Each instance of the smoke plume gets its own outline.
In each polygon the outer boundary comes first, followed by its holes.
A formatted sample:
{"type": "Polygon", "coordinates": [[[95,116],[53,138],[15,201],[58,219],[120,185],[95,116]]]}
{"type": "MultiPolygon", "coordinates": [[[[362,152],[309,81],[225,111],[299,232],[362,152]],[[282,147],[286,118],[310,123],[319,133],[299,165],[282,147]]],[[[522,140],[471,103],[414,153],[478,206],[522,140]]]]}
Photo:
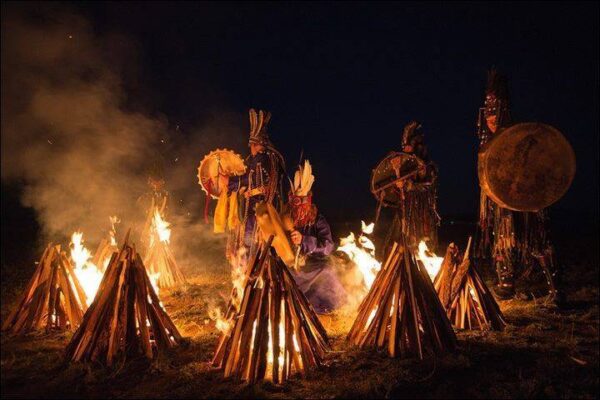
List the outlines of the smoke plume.
{"type": "Polygon", "coordinates": [[[34,208],[43,230],[43,239],[64,242],[75,229],[82,230],[92,249],[110,227],[109,217],[116,215],[123,221],[118,227],[121,239],[126,228],[139,224],[144,212],[135,202],[148,188],[146,182],[148,167],[160,157],[171,198],[169,222],[173,223],[173,240],[184,258],[198,253],[192,249],[206,241],[210,244],[218,244],[220,239],[208,234],[210,228],[200,223],[199,213],[204,201],[196,177],[196,168],[203,155],[216,146],[240,148],[243,138],[244,120],[240,114],[221,111],[209,121],[198,121],[197,127],[183,134],[169,124],[167,116],[139,111],[136,100],[128,96],[124,79],[135,66],[136,43],[121,35],[97,35],[85,18],[64,10],[30,11],[34,8],[3,7],[2,18],[1,164],[3,181],[23,184],[22,204],[34,208]]]}

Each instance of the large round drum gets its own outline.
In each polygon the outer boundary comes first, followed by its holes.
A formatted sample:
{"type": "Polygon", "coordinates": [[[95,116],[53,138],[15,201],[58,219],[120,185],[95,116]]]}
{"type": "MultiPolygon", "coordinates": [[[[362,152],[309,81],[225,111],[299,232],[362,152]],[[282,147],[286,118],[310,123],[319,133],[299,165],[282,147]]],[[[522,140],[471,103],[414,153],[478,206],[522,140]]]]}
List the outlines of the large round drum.
{"type": "Polygon", "coordinates": [[[243,174],[246,169],[243,159],[233,151],[225,149],[218,149],[211,152],[203,158],[198,168],[198,177],[201,188],[209,195],[213,198],[218,198],[222,191],[227,189],[219,186],[219,175],[234,176],[243,174]]]}
{"type": "Polygon", "coordinates": [[[478,157],[478,173],[481,186],[486,195],[499,205],[505,208],[517,211],[538,211],[547,207],[561,198],[569,188],[574,177],[576,165],[573,149],[560,131],[548,125],[540,123],[520,123],[502,131],[481,148],[478,157]]]}

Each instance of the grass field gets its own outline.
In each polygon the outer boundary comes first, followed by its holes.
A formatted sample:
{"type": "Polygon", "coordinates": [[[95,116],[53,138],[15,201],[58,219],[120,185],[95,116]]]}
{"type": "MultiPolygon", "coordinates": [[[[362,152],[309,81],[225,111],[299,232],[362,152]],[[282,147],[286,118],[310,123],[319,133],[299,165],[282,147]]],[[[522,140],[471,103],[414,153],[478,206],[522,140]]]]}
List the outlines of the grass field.
{"type": "MultiPolygon", "coordinates": [[[[224,307],[230,288],[229,272],[224,266],[212,268],[210,273],[195,274],[192,270],[188,289],[161,292],[162,301],[186,340],[184,345],[152,362],[136,360],[107,369],[98,365],[66,364],[61,357],[71,334],[34,334],[14,339],[3,334],[1,340],[1,398],[250,398],[415,398],[512,398],[516,397],[539,398],[597,398],[599,385],[599,356],[598,273],[597,246],[590,249],[589,242],[578,245],[567,275],[569,307],[562,309],[543,305],[542,299],[527,301],[512,300],[501,302],[501,307],[509,324],[504,332],[458,332],[459,350],[442,358],[427,357],[424,361],[388,359],[385,354],[372,351],[359,351],[348,346],[344,338],[354,315],[335,314],[323,321],[330,334],[333,350],[327,357],[325,367],[312,373],[305,379],[294,378],[280,387],[267,383],[250,386],[225,379],[209,365],[218,337],[214,323],[209,317],[208,310],[217,306],[224,307]]],[[[2,267],[2,315],[4,319],[27,280],[32,269],[2,267]]]]}

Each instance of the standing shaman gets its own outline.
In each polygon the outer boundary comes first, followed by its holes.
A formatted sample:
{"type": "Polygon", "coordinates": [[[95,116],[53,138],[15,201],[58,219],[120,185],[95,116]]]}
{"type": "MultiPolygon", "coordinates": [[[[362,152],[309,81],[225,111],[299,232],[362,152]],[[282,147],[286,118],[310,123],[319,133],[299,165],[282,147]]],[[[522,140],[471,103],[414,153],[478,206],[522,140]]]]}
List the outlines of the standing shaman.
{"type": "Polygon", "coordinates": [[[231,230],[227,246],[227,257],[231,260],[235,258],[241,258],[245,260],[255,252],[258,242],[255,207],[260,202],[275,204],[281,209],[282,201],[280,194],[285,163],[283,157],[275,148],[269,139],[267,128],[271,115],[268,111],[249,109],[250,129],[249,140],[250,154],[245,161],[247,169],[244,174],[237,176],[221,176],[221,184],[228,188],[228,193],[235,196],[239,202],[235,202],[236,207],[240,203],[240,214],[241,222],[235,229],[231,230]]]}
{"type": "Polygon", "coordinates": [[[417,122],[413,121],[405,126],[402,138],[402,152],[391,152],[374,171],[372,182],[372,191],[379,202],[378,213],[381,205],[397,208],[384,248],[386,253],[393,242],[402,239],[410,247],[414,249],[422,239],[427,241],[435,247],[437,243],[437,228],[439,224],[439,218],[436,208],[436,184],[438,172],[435,164],[430,160],[421,127],[417,122]],[[386,161],[388,165],[387,169],[391,169],[388,183],[383,179],[386,161]],[[381,177],[375,176],[381,173],[381,177]]]}
{"type": "MultiPolygon", "coordinates": [[[[515,283],[517,276],[527,278],[533,271],[536,265],[540,266],[548,284],[550,299],[556,299],[557,291],[554,283],[556,278],[554,250],[550,242],[545,224],[546,218],[544,210],[533,212],[512,211],[497,204],[481,190],[480,199],[479,238],[476,249],[476,256],[481,259],[490,259],[495,268],[498,276],[497,294],[502,298],[512,298],[515,294],[515,283]]],[[[506,78],[492,69],[488,75],[488,79],[484,106],[479,110],[478,127],[478,136],[480,140],[480,152],[484,151],[489,141],[505,132],[511,125],[508,88],[506,78]]]]}

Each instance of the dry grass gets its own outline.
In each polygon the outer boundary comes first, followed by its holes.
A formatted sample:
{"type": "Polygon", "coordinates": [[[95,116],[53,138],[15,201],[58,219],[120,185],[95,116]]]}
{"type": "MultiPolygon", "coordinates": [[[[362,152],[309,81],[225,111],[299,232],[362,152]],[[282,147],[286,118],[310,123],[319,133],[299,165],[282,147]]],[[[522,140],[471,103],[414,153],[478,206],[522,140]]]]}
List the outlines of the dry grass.
{"type": "MultiPolygon", "coordinates": [[[[505,332],[459,332],[459,351],[442,358],[429,358],[422,362],[411,360],[393,360],[380,353],[354,350],[347,345],[345,337],[354,316],[350,313],[338,313],[327,318],[324,323],[330,333],[334,351],[326,358],[327,366],[304,379],[292,379],[281,387],[266,383],[250,386],[224,379],[209,364],[218,336],[208,313],[212,307],[224,307],[230,290],[228,272],[205,274],[191,277],[188,289],[160,292],[163,303],[186,339],[185,344],[170,354],[164,354],[151,363],[140,359],[108,370],[97,365],[64,364],[61,356],[71,334],[34,334],[19,338],[1,337],[1,398],[191,398],[394,398],[401,397],[438,398],[466,397],[470,398],[559,397],[597,398],[599,384],[598,349],[598,302],[597,265],[586,275],[580,275],[569,282],[573,289],[569,298],[574,308],[560,311],[542,304],[541,300],[525,302],[513,300],[501,304],[509,325],[505,332]]],[[[5,316],[27,278],[6,274],[3,268],[3,278],[10,278],[11,285],[2,280],[2,316],[5,316]]]]}

